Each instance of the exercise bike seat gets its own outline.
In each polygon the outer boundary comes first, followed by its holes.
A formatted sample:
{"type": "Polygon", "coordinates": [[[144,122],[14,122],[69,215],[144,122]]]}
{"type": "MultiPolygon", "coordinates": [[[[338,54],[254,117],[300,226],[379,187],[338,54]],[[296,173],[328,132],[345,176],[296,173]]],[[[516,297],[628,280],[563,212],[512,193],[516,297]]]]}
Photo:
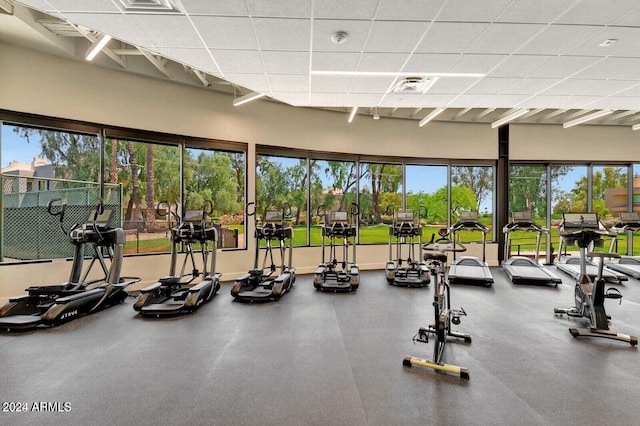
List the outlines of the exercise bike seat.
{"type": "Polygon", "coordinates": [[[430,260],[434,260],[444,264],[446,263],[448,258],[446,254],[441,252],[434,251],[432,252],[425,252],[423,256],[424,260],[426,261],[430,260]]]}

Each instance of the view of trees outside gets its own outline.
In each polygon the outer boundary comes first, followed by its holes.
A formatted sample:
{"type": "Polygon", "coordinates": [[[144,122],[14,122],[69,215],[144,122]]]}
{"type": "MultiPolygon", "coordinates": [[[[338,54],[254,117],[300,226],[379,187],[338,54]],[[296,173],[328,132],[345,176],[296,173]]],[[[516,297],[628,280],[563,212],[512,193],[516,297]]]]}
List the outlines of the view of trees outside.
{"type": "Polygon", "coordinates": [[[446,227],[448,222],[448,213],[447,166],[433,165],[406,165],[405,169],[406,179],[406,208],[415,213],[422,205],[426,210],[426,217],[421,217],[422,222],[426,224],[446,227]]]}
{"type": "MultiPolygon", "coordinates": [[[[492,166],[462,165],[422,165],[343,161],[312,158],[258,155],[256,175],[256,204],[258,217],[263,217],[266,210],[285,208],[292,224],[296,227],[295,245],[320,244],[320,225],[324,219],[317,216],[319,206],[324,206],[324,211],[350,210],[352,203],[359,202],[359,243],[386,243],[388,239],[387,225],[393,220],[386,208],[406,208],[416,212],[423,205],[428,215],[421,219],[424,225],[438,227],[458,220],[461,211],[478,211],[480,222],[491,227],[493,223],[494,171],[492,166]],[[448,171],[451,177],[450,201],[447,186],[448,171]]],[[[106,138],[105,144],[103,181],[122,185],[123,199],[122,212],[123,226],[127,231],[127,252],[167,251],[166,224],[154,216],[158,203],[165,201],[177,207],[180,203],[180,146],[154,142],[106,138]]],[[[523,165],[510,166],[509,212],[530,210],[535,220],[544,225],[547,212],[546,180],[551,180],[551,224],[552,238],[563,212],[595,211],[606,221],[613,221],[621,207],[612,210],[606,201],[607,191],[624,189],[627,185],[627,167],[618,165],[523,165]],[[587,188],[591,171],[591,192],[587,188]]],[[[184,161],[184,209],[197,210],[210,200],[213,205],[211,219],[244,235],[246,162],[245,153],[186,146],[182,154],[184,161]]],[[[96,183],[100,175],[100,144],[97,135],[6,125],[2,125],[2,167],[14,160],[29,163],[36,157],[42,157],[50,163],[55,178],[96,183]]],[[[640,165],[634,165],[634,176],[640,176],[640,165]]],[[[640,196],[634,195],[634,204],[640,204],[640,196]]]]}
{"type": "MultiPolygon", "coordinates": [[[[167,252],[170,248],[165,217],[156,217],[156,208],[160,202],[168,202],[174,211],[180,210],[180,146],[150,142],[106,138],[105,143],[103,182],[121,185],[123,198],[122,213],[122,225],[126,234],[125,253],[167,252]]],[[[210,220],[238,230],[241,235],[244,231],[245,157],[244,152],[232,152],[184,148],[184,209],[200,210],[208,200],[214,205],[210,220]]],[[[45,158],[53,167],[55,178],[95,183],[99,181],[100,159],[100,145],[98,136],[24,127],[3,126],[3,162],[6,155],[15,155],[13,149],[5,149],[9,133],[12,137],[11,145],[21,144],[30,156],[17,159],[23,162],[32,161],[34,157],[45,158]]]]}

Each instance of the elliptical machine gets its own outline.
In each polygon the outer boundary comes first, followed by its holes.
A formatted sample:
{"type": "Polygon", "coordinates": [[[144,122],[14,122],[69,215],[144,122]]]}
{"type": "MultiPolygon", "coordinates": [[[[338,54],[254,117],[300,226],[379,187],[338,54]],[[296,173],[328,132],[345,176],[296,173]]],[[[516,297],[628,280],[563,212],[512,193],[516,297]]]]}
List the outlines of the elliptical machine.
{"type": "Polygon", "coordinates": [[[398,286],[411,287],[425,287],[430,283],[429,270],[422,259],[422,226],[420,222],[420,214],[423,210],[426,217],[426,207],[420,206],[417,217],[414,217],[414,212],[407,210],[400,210],[392,211],[394,206],[390,206],[387,210],[387,214],[393,214],[393,223],[389,227],[389,258],[385,270],[388,283],[398,286]],[[403,259],[403,247],[407,247],[407,257],[403,259]],[[396,254],[394,259],[393,253],[394,237],[395,241],[396,254]],[[415,254],[415,246],[418,245],[418,254],[416,258],[415,254]]]}
{"type": "MultiPolygon", "coordinates": [[[[293,228],[285,224],[285,209],[281,210],[268,210],[265,214],[262,224],[258,225],[256,220],[255,230],[256,248],[253,268],[243,275],[237,278],[231,290],[231,294],[236,301],[258,302],[277,301],[292,288],[295,281],[295,269],[292,264],[293,228]],[[279,253],[280,265],[276,265],[274,259],[274,252],[279,253]],[[264,257],[259,267],[260,250],[264,251],[264,257]]],[[[256,216],[255,204],[252,202],[247,204],[247,216],[256,216]],[[249,212],[250,205],[254,206],[253,212],[249,212]]]]}
{"type": "Polygon", "coordinates": [[[206,224],[206,217],[213,212],[213,204],[209,201],[203,207],[201,211],[185,211],[183,219],[173,211],[168,203],[160,203],[156,211],[156,217],[163,217],[158,211],[166,210],[165,216],[169,225],[172,243],[171,250],[171,261],[169,275],[161,278],[155,283],[142,289],[132,308],[144,316],[167,316],[194,311],[212,299],[220,288],[220,273],[215,272],[218,235],[215,226],[206,224]],[[198,244],[204,271],[200,271],[196,265],[193,244],[198,244]],[[184,258],[179,275],[175,272],[178,261],[178,251],[180,245],[184,245],[184,258]],[[186,265],[189,260],[191,265],[191,272],[185,272],[186,265]],[[172,226],[172,217],[176,219],[176,225],[172,226]],[[199,277],[203,277],[200,282],[194,283],[199,277]]]}
{"type": "Polygon", "coordinates": [[[357,290],[359,286],[359,268],[356,262],[356,249],[355,238],[357,231],[355,220],[359,213],[359,206],[353,202],[349,211],[332,211],[327,214],[323,205],[319,206],[316,210],[316,215],[324,218],[322,229],[322,262],[315,271],[314,286],[316,290],[338,292],[348,292],[357,290]],[[341,240],[342,254],[341,259],[338,259],[337,251],[339,239],[341,240]],[[352,261],[349,260],[349,245],[353,246],[352,261]],[[330,245],[327,250],[327,239],[330,245]],[[327,251],[329,259],[326,258],[327,251]]]}
{"type": "Polygon", "coordinates": [[[139,278],[124,278],[120,276],[123,259],[123,249],[125,241],[124,231],[120,228],[115,228],[108,225],[113,210],[105,210],[102,199],[90,213],[88,221],[82,225],[76,224],[67,232],[64,228],[63,223],[66,205],[56,206],[62,199],[53,199],[47,205],[48,214],[59,217],[60,228],[69,238],[74,247],[74,252],[72,268],[68,282],[59,285],[45,286],[33,286],[26,289],[27,295],[10,299],[0,310],[0,329],[9,330],[23,330],[32,329],[38,326],[54,326],[120,303],[125,300],[128,295],[125,290],[127,286],[140,280],[139,278]],[[88,276],[97,260],[106,276],[98,279],[87,281],[88,276]],[[84,247],[89,244],[93,250],[93,256],[87,270],[84,269],[84,247]],[[112,260],[108,269],[105,260],[105,255],[112,260]]]}
{"type": "Polygon", "coordinates": [[[606,313],[604,305],[605,299],[621,299],[622,295],[616,288],[604,289],[603,267],[605,258],[619,258],[619,254],[613,253],[591,252],[587,254],[587,248],[602,242],[601,237],[609,234],[600,221],[596,213],[564,213],[559,229],[559,234],[564,240],[566,244],[577,244],[580,250],[580,273],[575,284],[574,299],[575,306],[568,308],[555,308],[553,312],[557,315],[567,314],[572,317],[587,317],[590,321],[589,328],[569,328],[571,335],[575,337],[601,337],[626,342],[635,347],[638,343],[637,337],[618,333],[617,331],[609,328],[609,317],[606,313]],[[598,273],[594,283],[586,271],[586,256],[599,258],[598,273]]]}
{"type": "Polygon", "coordinates": [[[469,379],[469,372],[467,368],[445,363],[443,360],[443,356],[448,337],[461,339],[466,343],[471,343],[471,335],[452,331],[451,324],[456,325],[460,324],[462,316],[467,315],[463,308],[457,309],[451,309],[450,294],[450,286],[445,276],[447,264],[447,253],[460,253],[466,251],[466,247],[448,238],[449,230],[440,228],[439,233],[440,238],[434,242],[434,236],[424,247],[425,252],[424,259],[428,262],[434,282],[433,304],[434,310],[434,323],[426,327],[421,327],[413,338],[414,342],[428,343],[430,334],[435,335],[435,339],[432,359],[428,360],[407,356],[403,359],[403,365],[409,367],[415,365],[433,369],[433,370],[455,374],[464,379],[469,379]]]}

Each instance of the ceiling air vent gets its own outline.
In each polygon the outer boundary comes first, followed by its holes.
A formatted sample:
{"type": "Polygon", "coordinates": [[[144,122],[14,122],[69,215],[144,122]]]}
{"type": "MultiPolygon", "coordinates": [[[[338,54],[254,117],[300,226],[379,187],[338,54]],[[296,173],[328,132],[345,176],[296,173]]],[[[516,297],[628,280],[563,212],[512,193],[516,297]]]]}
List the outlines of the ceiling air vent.
{"type": "Polygon", "coordinates": [[[424,94],[434,85],[438,78],[431,78],[420,76],[408,76],[406,77],[399,77],[394,85],[392,86],[391,93],[398,93],[409,94],[407,93],[424,94]]]}
{"type": "Polygon", "coordinates": [[[170,0],[118,0],[122,10],[126,12],[162,13],[167,13],[174,14],[183,12],[170,0]]]}

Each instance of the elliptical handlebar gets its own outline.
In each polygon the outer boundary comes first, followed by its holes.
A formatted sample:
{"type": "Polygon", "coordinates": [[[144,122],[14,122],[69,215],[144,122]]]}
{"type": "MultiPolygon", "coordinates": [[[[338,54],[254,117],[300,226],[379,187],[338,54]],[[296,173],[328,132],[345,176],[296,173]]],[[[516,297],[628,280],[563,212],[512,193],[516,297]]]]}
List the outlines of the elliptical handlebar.
{"type": "MultiPolygon", "coordinates": [[[[54,198],[49,201],[47,205],[47,211],[50,215],[55,216],[59,216],[59,224],[60,228],[65,235],[69,233],[64,229],[63,224],[64,216],[66,211],[66,207],[67,207],[66,203],[62,203],[62,198],[54,198]],[[59,206],[60,206],[59,210],[54,210],[54,208],[57,204],[57,202],[60,202],[59,206]]],[[[76,223],[72,229],[78,226],[76,223]]]]}

